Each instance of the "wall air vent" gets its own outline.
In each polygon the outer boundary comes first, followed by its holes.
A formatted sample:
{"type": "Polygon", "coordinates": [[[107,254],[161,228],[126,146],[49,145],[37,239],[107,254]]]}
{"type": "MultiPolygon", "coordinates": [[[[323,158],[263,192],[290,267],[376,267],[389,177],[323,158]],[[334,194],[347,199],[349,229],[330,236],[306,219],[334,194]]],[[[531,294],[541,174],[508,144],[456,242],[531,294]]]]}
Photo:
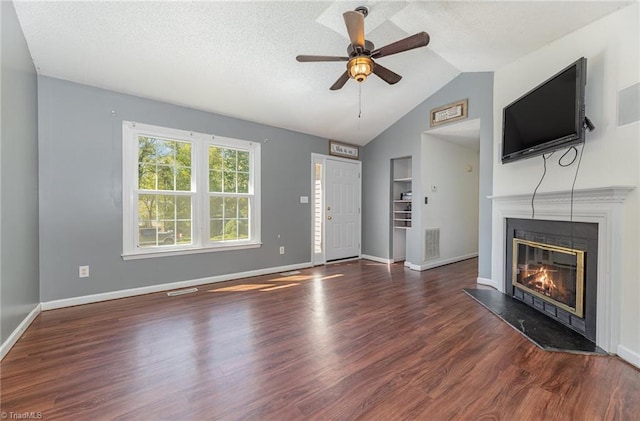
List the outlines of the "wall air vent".
{"type": "Polygon", "coordinates": [[[440,232],[439,228],[429,228],[425,230],[425,254],[424,261],[436,259],[440,257],[440,232]]]}
{"type": "Polygon", "coordinates": [[[174,297],[172,296],[177,296],[192,293],[196,292],[199,290],[196,288],[187,288],[189,289],[178,290],[167,292],[167,296],[174,297]]]}

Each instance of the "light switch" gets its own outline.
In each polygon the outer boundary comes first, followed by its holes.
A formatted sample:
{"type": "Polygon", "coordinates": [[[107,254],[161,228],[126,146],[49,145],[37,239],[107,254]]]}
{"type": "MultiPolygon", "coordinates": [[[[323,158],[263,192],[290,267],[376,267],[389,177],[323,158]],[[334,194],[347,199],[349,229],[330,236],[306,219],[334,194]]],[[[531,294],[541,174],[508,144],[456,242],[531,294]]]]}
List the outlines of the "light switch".
{"type": "Polygon", "coordinates": [[[308,196],[300,196],[300,203],[309,203],[309,199],[308,196]]]}

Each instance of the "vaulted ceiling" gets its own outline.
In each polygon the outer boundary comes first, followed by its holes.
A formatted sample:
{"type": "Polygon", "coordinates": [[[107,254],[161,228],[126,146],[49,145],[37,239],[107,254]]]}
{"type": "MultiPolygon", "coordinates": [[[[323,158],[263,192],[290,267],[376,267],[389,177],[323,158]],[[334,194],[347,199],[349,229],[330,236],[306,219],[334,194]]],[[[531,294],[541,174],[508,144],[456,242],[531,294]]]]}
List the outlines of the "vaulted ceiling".
{"type": "Polygon", "coordinates": [[[15,1],[15,7],[33,59],[39,74],[112,90],[361,145],[365,144],[462,72],[493,71],[581,27],[633,2],[629,1],[390,1],[386,2],[352,1],[230,1],[206,2],[23,1],[15,1]],[[365,22],[366,38],[379,47],[421,31],[429,32],[432,42],[426,47],[379,59],[379,63],[404,77],[397,85],[389,85],[373,75],[361,84],[351,80],[339,91],[329,91],[330,87],[345,70],[345,62],[299,63],[294,59],[298,54],[344,56],[349,42],[342,14],[364,4],[370,9],[365,22]]]}

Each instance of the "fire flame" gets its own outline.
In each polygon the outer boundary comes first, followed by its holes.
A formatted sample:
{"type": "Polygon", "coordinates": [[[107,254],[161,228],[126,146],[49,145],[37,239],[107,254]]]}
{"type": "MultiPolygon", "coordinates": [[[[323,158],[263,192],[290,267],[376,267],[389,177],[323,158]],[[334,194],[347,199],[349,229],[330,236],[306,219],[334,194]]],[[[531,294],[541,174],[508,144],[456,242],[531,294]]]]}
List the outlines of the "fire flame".
{"type": "Polygon", "coordinates": [[[554,292],[556,292],[558,288],[553,280],[549,275],[546,268],[542,267],[541,266],[535,274],[531,276],[529,281],[527,282],[527,286],[548,296],[552,296],[554,292]]]}

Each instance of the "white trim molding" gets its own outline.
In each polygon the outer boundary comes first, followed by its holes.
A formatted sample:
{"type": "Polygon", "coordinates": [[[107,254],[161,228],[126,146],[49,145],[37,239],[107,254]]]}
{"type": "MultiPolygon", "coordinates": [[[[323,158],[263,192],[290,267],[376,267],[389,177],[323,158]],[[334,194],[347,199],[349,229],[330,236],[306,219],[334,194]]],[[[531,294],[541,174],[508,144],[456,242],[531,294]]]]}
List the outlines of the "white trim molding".
{"type": "Polygon", "coordinates": [[[621,358],[633,365],[640,368],[640,354],[637,353],[622,345],[618,345],[617,351],[617,355],[621,358]]]}
{"type": "Polygon", "coordinates": [[[0,347],[0,361],[4,358],[30,325],[41,312],[41,304],[37,304],[35,307],[16,328],[0,347]]]}
{"type": "Polygon", "coordinates": [[[394,260],[392,259],[383,258],[375,256],[363,254],[361,256],[362,260],[363,259],[372,261],[385,264],[390,264],[394,263],[394,260]]]}
{"type": "Polygon", "coordinates": [[[41,303],[41,308],[43,311],[105,301],[122,298],[130,297],[152,293],[184,288],[226,281],[271,274],[312,267],[311,261],[298,264],[276,267],[262,269],[237,273],[227,274],[203,278],[175,282],[109,292],[50,301],[41,303]]]}
{"type": "Polygon", "coordinates": [[[411,264],[410,263],[408,267],[412,270],[418,271],[422,271],[446,265],[466,260],[477,257],[479,253],[475,252],[470,254],[444,259],[440,259],[423,263],[422,265],[411,264]]]}
{"type": "MultiPolygon", "coordinates": [[[[635,186],[613,186],[575,190],[573,194],[573,210],[572,221],[577,222],[598,223],[597,299],[596,344],[609,353],[619,352],[620,328],[620,317],[623,256],[622,250],[624,215],[623,203],[628,195],[634,190],[635,186]]],[[[531,193],[488,197],[493,200],[492,265],[492,279],[499,291],[505,292],[506,224],[507,218],[531,219],[531,193]]],[[[538,193],[535,199],[535,219],[544,220],[567,221],[571,220],[571,191],[559,191],[558,192],[538,193]]]]}
{"type": "Polygon", "coordinates": [[[476,281],[478,285],[483,285],[491,287],[497,290],[500,290],[499,286],[498,288],[498,283],[492,279],[478,277],[476,281]]]}

